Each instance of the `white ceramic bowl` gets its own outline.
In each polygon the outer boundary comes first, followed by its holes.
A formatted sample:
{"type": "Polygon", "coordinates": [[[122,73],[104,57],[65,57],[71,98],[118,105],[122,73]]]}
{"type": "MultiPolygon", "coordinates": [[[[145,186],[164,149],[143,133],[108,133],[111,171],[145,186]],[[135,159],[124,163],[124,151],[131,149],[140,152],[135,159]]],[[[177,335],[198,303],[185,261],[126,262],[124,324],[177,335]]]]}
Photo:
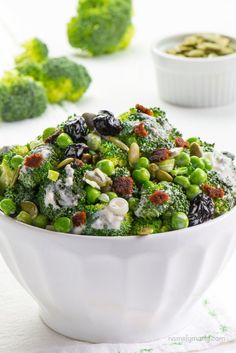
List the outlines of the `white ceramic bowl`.
{"type": "Polygon", "coordinates": [[[62,334],[77,339],[93,342],[144,342],[167,336],[179,330],[188,323],[201,296],[222,268],[234,249],[235,241],[236,207],[228,213],[212,221],[184,230],[148,236],[112,237],[81,236],[64,234],[42,230],[19,223],[12,219],[0,214],[0,246],[3,257],[16,278],[39,305],[41,318],[48,326],[62,334]]]}
{"type": "MultiPolygon", "coordinates": [[[[209,107],[225,105],[236,101],[236,53],[232,54],[213,58],[186,58],[168,54],[164,51],[181,43],[185,37],[194,33],[187,33],[168,37],[154,43],[152,50],[156,71],[159,94],[163,100],[178,105],[192,107],[209,107]]],[[[232,38],[235,42],[236,39],[232,38]]]]}

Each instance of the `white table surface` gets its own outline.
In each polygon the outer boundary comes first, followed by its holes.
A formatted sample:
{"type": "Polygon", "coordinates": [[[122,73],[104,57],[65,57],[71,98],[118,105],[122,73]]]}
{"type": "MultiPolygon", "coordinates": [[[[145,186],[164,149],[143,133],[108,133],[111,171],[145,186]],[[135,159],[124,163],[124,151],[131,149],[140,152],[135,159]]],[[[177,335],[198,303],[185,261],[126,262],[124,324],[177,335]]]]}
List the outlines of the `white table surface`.
{"type": "MultiPolygon", "coordinates": [[[[157,91],[150,51],[150,45],[154,40],[166,35],[178,32],[199,31],[216,31],[236,36],[235,18],[236,8],[236,0],[144,0],[134,0],[135,12],[136,35],[131,47],[126,51],[104,57],[89,59],[83,59],[76,57],[76,51],[69,47],[66,38],[66,22],[75,12],[77,0],[43,0],[39,1],[27,0],[0,0],[0,72],[13,67],[13,57],[19,50],[19,43],[26,39],[37,36],[47,42],[52,56],[67,55],[85,64],[93,77],[93,82],[89,90],[82,100],[75,105],[69,104],[50,106],[42,117],[13,124],[0,124],[0,145],[19,143],[23,143],[33,138],[46,127],[55,125],[70,114],[77,112],[91,111],[95,112],[101,109],[109,109],[116,113],[121,112],[138,103],[148,106],[159,106],[166,111],[169,118],[186,136],[199,135],[210,141],[215,141],[220,150],[229,150],[236,153],[236,104],[215,109],[189,109],[172,106],[160,100],[157,91]]],[[[39,345],[48,347],[48,352],[53,353],[50,349],[55,344],[62,344],[62,339],[43,325],[37,315],[37,306],[12,277],[4,262],[0,258],[0,353],[23,353],[27,347],[31,347],[33,353],[39,345]]],[[[235,281],[236,259],[236,254],[226,269],[211,289],[222,301],[236,313],[236,285],[235,281]]],[[[236,343],[210,350],[209,353],[224,352],[235,352],[236,343]]]]}

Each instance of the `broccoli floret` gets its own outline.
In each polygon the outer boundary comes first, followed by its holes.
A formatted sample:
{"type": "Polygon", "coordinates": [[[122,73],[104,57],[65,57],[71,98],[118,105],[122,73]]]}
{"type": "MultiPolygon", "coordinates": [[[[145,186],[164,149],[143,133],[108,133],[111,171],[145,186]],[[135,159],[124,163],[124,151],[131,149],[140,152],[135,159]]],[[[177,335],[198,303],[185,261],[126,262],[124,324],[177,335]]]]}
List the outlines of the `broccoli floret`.
{"type": "Polygon", "coordinates": [[[46,110],[47,102],[46,95],[44,89],[40,83],[35,82],[32,78],[19,75],[16,71],[6,73],[4,77],[0,81],[0,117],[5,121],[9,122],[27,119],[39,116],[46,110]]]}
{"type": "Polygon", "coordinates": [[[130,176],[130,170],[129,172],[128,168],[124,167],[117,167],[114,172],[112,176],[113,181],[114,180],[119,177],[128,176],[130,176]]]}
{"type": "Polygon", "coordinates": [[[103,218],[103,215],[101,213],[104,208],[105,208],[104,205],[97,204],[95,207],[90,207],[86,206],[85,211],[86,209],[87,219],[86,226],[83,232],[83,234],[87,235],[106,236],[125,236],[130,234],[132,227],[132,217],[129,213],[125,215],[124,220],[122,221],[119,229],[112,229],[110,225],[109,226],[105,223],[103,228],[99,228],[99,229],[95,226],[93,226],[94,222],[96,222],[99,217],[103,218]]]}
{"type": "Polygon", "coordinates": [[[11,151],[11,150],[1,156],[0,173],[0,194],[3,194],[8,187],[12,184],[16,171],[12,168],[10,162],[14,154],[11,151]]]}
{"type": "Polygon", "coordinates": [[[159,218],[155,219],[148,220],[140,218],[135,218],[133,221],[132,229],[131,233],[134,235],[142,235],[158,233],[161,231],[162,222],[159,218]]]}
{"type": "Polygon", "coordinates": [[[33,189],[29,189],[25,188],[22,184],[18,183],[16,183],[13,187],[9,187],[6,191],[4,195],[5,198],[9,198],[13,200],[14,200],[15,203],[17,208],[17,211],[20,212],[21,208],[21,202],[24,201],[33,201],[34,199],[35,194],[33,189]]]}
{"type": "Polygon", "coordinates": [[[65,57],[59,57],[50,59],[42,65],[41,81],[44,86],[46,90],[49,101],[53,103],[58,103],[65,99],[71,101],[78,101],[89,87],[91,80],[91,78],[85,67],[76,63],[73,61],[65,57]]]}
{"type": "Polygon", "coordinates": [[[37,38],[34,38],[27,41],[22,44],[22,48],[25,50],[20,54],[15,59],[16,64],[19,64],[25,61],[33,61],[37,63],[40,63],[48,59],[48,50],[47,45],[37,38]]]}
{"type": "Polygon", "coordinates": [[[108,141],[103,141],[100,147],[100,151],[101,159],[108,159],[112,161],[114,165],[114,166],[125,167],[127,164],[127,157],[128,159],[127,152],[126,152],[118,147],[113,143],[108,141]]]}
{"type": "Polygon", "coordinates": [[[45,183],[40,186],[39,191],[37,195],[37,200],[39,207],[41,213],[46,216],[51,220],[53,220],[61,216],[65,216],[69,217],[78,211],[83,211],[86,197],[85,184],[83,180],[83,176],[86,170],[90,170],[91,166],[85,165],[81,168],[77,169],[72,168],[70,165],[67,165],[61,173],[60,177],[57,182],[51,182],[47,180],[45,183]]]}
{"type": "Polygon", "coordinates": [[[175,131],[171,125],[162,113],[157,107],[152,109],[157,109],[156,116],[150,116],[146,114],[139,112],[135,109],[131,109],[127,117],[124,113],[120,118],[122,122],[122,129],[119,136],[125,143],[129,145],[129,141],[131,137],[135,139],[140,147],[141,152],[144,154],[149,154],[158,148],[167,148],[169,149],[174,147],[174,143],[175,131]],[[145,129],[147,131],[148,135],[144,137],[141,137],[135,134],[134,130],[140,123],[144,123],[145,129]]]}
{"type": "Polygon", "coordinates": [[[58,163],[58,155],[57,150],[53,147],[49,145],[43,145],[38,147],[33,150],[26,156],[22,167],[21,167],[18,179],[23,186],[27,188],[33,188],[42,182],[46,179],[48,175],[48,171],[54,169],[58,163]],[[26,162],[29,157],[35,155],[43,157],[41,163],[36,167],[28,167],[26,162]]]}
{"type": "Polygon", "coordinates": [[[189,207],[189,202],[186,195],[183,190],[180,186],[173,183],[165,182],[161,182],[151,187],[142,189],[140,201],[134,213],[137,217],[142,218],[150,219],[154,218],[159,217],[164,214],[170,214],[175,211],[188,213],[189,207]],[[153,204],[149,198],[154,192],[159,190],[163,191],[168,194],[169,199],[161,204],[153,204]]]}
{"type": "Polygon", "coordinates": [[[33,78],[34,80],[39,81],[40,81],[41,77],[41,68],[42,68],[41,64],[38,63],[33,61],[24,61],[16,66],[16,70],[22,75],[25,76],[29,76],[33,78]]]}
{"type": "Polygon", "coordinates": [[[131,23],[132,11],[132,0],[112,0],[108,1],[100,0],[80,0],[78,5],[77,16],[72,18],[68,24],[68,38],[70,43],[73,47],[82,49],[92,55],[98,55],[110,53],[126,48],[129,44],[133,36],[134,30],[131,23]]]}

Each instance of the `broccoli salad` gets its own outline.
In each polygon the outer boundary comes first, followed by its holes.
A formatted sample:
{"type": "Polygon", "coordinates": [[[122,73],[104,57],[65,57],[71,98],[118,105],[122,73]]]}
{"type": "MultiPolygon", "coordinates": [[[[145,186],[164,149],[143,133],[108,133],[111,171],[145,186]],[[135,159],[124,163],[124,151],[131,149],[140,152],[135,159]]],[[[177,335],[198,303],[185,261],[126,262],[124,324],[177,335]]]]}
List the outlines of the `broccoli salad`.
{"type": "Polygon", "coordinates": [[[169,123],[164,112],[157,108],[147,108],[137,103],[135,107],[117,117],[107,110],[102,110],[97,113],[85,113],[80,116],[74,115],[58,126],[46,128],[37,139],[23,146],[4,147],[0,151],[0,209],[4,214],[24,223],[49,230],[80,235],[113,236],[145,235],[181,229],[197,225],[220,216],[234,207],[236,198],[236,169],[233,155],[227,152],[221,153],[215,150],[214,145],[203,141],[198,137],[183,138],[180,132],[169,123]]]}

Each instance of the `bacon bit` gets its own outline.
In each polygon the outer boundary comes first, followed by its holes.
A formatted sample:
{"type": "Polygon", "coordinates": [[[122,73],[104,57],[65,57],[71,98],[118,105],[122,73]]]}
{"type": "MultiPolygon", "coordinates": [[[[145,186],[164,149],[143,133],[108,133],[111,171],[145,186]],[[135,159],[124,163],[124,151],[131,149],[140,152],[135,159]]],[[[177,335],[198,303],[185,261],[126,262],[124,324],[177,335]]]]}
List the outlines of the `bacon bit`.
{"type": "Polygon", "coordinates": [[[181,147],[188,148],[190,146],[189,143],[190,142],[185,141],[182,137],[178,137],[175,139],[175,143],[177,147],[181,147]]]}
{"type": "Polygon", "coordinates": [[[74,165],[79,168],[83,166],[84,164],[84,162],[83,161],[79,159],[75,159],[74,161],[74,165]]]}
{"type": "Polygon", "coordinates": [[[219,188],[213,187],[208,184],[205,184],[202,186],[202,190],[210,197],[214,199],[215,198],[223,198],[224,196],[224,190],[223,188],[219,188]]]}
{"type": "Polygon", "coordinates": [[[133,185],[134,183],[132,177],[122,176],[115,179],[115,181],[113,183],[113,191],[122,196],[127,197],[127,196],[132,194],[133,192],[133,185]]]}
{"type": "Polygon", "coordinates": [[[134,132],[137,136],[142,137],[146,137],[148,136],[148,132],[145,128],[145,124],[143,122],[141,123],[134,128],[134,132]]]}
{"type": "Polygon", "coordinates": [[[149,196],[149,200],[155,205],[160,205],[168,201],[169,200],[169,196],[166,192],[162,191],[155,191],[154,193],[149,196]]]}
{"type": "Polygon", "coordinates": [[[154,116],[154,115],[153,111],[148,108],[147,108],[140,104],[136,104],[135,108],[141,112],[148,115],[153,116],[154,116]]]}
{"type": "Polygon", "coordinates": [[[25,158],[24,165],[29,168],[39,168],[43,162],[44,160],[43,155],[40,153],[35,153],[30,155],[25,158]]]}
{"type": "Polygon", "coordinates": [[[164,148],[160,148],[162,149],[155,150],[152,155],[151,155],[149,159],[150,159],[151,162],[159,162],[164,161],[171,157],[171,153],[168,149],[164,148]]]}
{"type": "Polygon", "coordinates": [[[73,215],[72,220],[75,227],[79,227],[85,224],[86,222],[86,217],[87,219],[86,212],[84,211],[80,212],[78,212],[73,215]]]}

